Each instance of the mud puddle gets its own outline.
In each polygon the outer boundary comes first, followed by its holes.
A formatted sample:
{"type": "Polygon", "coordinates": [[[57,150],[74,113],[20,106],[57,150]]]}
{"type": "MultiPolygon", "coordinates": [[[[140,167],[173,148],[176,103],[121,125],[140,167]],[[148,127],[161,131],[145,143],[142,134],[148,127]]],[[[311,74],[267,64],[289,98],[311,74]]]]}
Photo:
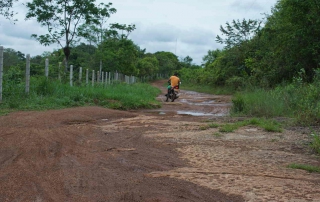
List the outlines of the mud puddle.
{"type": "Polygon", "coordinates": [[[144,110],[144,112],[149,114],[168,115],[166,114],[177,115],[189,116],[200,117],[221,117],[228,116],[232,105],[231,102],[231,96],[223,95],[213,95],[195,92],[193,91],[180,90],[180,97],[173,102],[166,102],[165,91],[165,89],[162,94],[156,98],[162,103],[162,108],[160,109],[144,110]]]}

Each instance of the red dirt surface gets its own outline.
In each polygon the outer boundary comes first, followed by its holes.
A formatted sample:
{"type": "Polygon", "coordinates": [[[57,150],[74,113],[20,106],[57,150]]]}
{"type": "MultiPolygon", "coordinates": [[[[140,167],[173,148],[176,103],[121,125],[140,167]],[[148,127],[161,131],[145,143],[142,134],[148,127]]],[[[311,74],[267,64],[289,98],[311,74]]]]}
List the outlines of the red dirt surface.
{"type": "MultiPolygon", "coordinates": [[[[85,202],[112,201],[149,202],[182,202],[189,201],[200,202],[227,201],[231,202],[246,201],[320,201],[320,174],[309,174],[304,171],[288,169],[286,165],[290,162],[319,165],[319,159],[308,151],[304,146],[307,136],[298,132],[286,131],[282,134],[265,132],[258,128],[252,127],[241,128],[234,133],[217,135],[217,128],[203,128],[210,122],[222,123],[234,121],[226,116],[230,107],[230,97],[198,94],[182,91],[180,98],[172,103],[163,102],[162,108],[154,110],[124,111],[111,110],[99,107],[85,107],[37,112],[16,112],[0,117],[0,201],[43,202],[52,201],[85,202]],[[178,113],[178,111],[189,112],[202,112],[204,116],[193,116],[178,113]],[[215,104],[202,105],[210,100],[215,104]],[[193,99],[192,105],[188,99],[193,99]]],[[[160,82],[153,84],[162,89],[163,93],[157,99],[164,101],[165,89],[160,82]]]]}

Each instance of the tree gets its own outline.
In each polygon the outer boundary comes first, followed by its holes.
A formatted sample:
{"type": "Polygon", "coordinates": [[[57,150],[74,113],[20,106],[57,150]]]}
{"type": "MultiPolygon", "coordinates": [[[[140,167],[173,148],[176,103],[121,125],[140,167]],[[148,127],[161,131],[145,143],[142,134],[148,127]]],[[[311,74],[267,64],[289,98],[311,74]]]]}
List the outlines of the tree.
{"type": "Polygon", "coordinates": [[[227,21],[225,29],[221,24],[220,29],[221,33],[222,31],[222,35],[226,35],[226,38],[224,39],[217,35],[216,40],[218,43],[225,44],[226,48],[230,48],[234,46],[238,46],[242,44],[243,42],[248,41],[253,38],[260,29],[261,21],[253,20],[248,20],[243,19],[241,23],[239,20],[233,20],[231,25],[227,21]]]}
{"type": "Polygon", "coordinates": [[[5,49],[4,50],[4,56],[3,60],[4,67],[4,71],[6,71],[10,68],[14,66],[24,67],[23,66],[22,64],[25,62],[25,55],[23,54],[19,51],[15,51],[14,49],[7,48],[5,49]]]}
{"type": "Polygon", "coordinates": [[[208,50],[207,55],[206,55],[201,59],[203,60],[202,64],[204,67],[208,67],[207,66],[215,61],[221,52],[221,50],[217,49],[215,50],[208,50]]]}
{"type": "Polygon", "coordinates": [[[106,39],[101,45],[103,47],[101,47],[103,58],[102,57],[103,62],[107,66],[102,70],[107,71],[120,72],[127,75],[135,75],[137,74],[137,70],[136,65],[139,58],[139,50],[132,40],[127,39],[111,38],[106,39]]]}
{"type": "MultiPolygon", "coordinates": [[[[70,46],[75,40],[79,35],[79,26],[84,23],[87,24],[100,24],[96,17],[100,14],[98,7],[94,4],[95,0],[34,0],[30,3],[29,1],[27,4],[28,12],[26,16],[26,19],[36,18],[37,22],[42,26],[47,27],[48,31],[48,34],[42,35],[33,34],[32,37],[34,38],[42,44],[46,46],[54,43],[58,43],[63,49],[65,57],[65,72],[67,71],[68,65],[68,61],[70,54],[70,46]]],[[[107,15],[107,12],[102,14],[107,15]]]]}
{"type": "Polygon", "coordinates": [[[193,65],[192,64],[193,59],[189,56],[185,56],[187,57],[183,58],[181,62],[180,62],[183,67],[189,68],[193,65]]]}
{"type": "Polygon", "coordinates": [[[93,43],[98,47],[98,53],[100,60],[100,66],[99,71],[101,77],[102,67],[101,50],[99,49],[103,46],[99,46],[102,42],[102,41],[106,39],[106,34],[105,36],[106,28],[104,28],[104,26],[107,21],[110,17],[110,14],[116,13],[116,9],[111,7],[112,3],[106,4],[100,3],[98,7],[98,13],[96,16],[96,21],[99,23],[95,24],[90,24],[92,25],[84,24],[79,27],[79,34],[88,40],[90,44],[93,43]]]}
{"type": "Polygon", "coordinates": [[[288,79],[296,77],[302,68],[305,71],[307,76],[307,81],[312,81],[314,74],[314,69],[319,68],[320,66],[320,41],[319,37],[320,33],[320,23],[319,19],[320,13],[320,3],[315,0],[279,0],[277,3],[272,12],[272,16],[269,17],[265,27],[264,34],[269,40],[268,46],[276,53],[276,67],[278,67],[277,76],[288,79]]]}
{"type": "Polygon", "coordinates": [[[3,0],[1,1],[0,2],[0,15],[4,16],[7,19],[11,19],[14,15],[15,13],[11,10],[13,6],[13,3],[19,1],[17,0],[3,0]]]}
{"type": "Polygon", "coordinates": [[[158,59],[159,63],[159,73],[164,74],[172,74],[174,70],[175,71],[179,69],[180,69],[180,64],[177,56],[174,54],[170,52],[167,52],[162,51],[154,53],[155,57],[158,59]]]}
{"type": "Polygon", "coordinates": [[[159,63],[156,57],[154,56],[148,56],[138,61],[137,67],[139,71],[139,76],[146,76],[154,74],[158,71],[159,65],[159,63]]]}

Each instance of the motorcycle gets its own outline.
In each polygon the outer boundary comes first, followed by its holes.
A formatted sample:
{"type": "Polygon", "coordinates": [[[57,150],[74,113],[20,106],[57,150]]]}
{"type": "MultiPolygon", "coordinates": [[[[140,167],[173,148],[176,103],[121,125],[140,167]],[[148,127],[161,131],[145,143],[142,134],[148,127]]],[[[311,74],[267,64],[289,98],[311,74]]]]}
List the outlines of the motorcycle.
{"type": "Polygon", "coordinates": [[[171,87],[170,83],[167,88],[168,88],[168,93],[166,95],[166,101],[167,103],[170,99],[172,103],[173,101],[174,103],[174,99],[175,101],[178,97],[179,99],[179,86],[171,87]]]}

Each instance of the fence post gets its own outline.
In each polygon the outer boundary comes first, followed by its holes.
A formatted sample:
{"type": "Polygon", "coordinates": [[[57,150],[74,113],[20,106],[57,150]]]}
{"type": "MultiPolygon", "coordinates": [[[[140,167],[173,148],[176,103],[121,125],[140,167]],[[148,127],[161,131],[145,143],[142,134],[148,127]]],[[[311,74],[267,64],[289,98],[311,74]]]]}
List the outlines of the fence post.
{"type": "Polygon", "coordinates": [[[101,75],[101,84],[103,87],[104,81],[104,72],[102,70],[101,75]]]}
{"type": "Polygon", "coordinates": [[[108,83],[108,72],[106,72],[105,84],[107,85],[108,83]]]}
{"type": "Polygon", "coordinates": [[[89,71],[90,70],[86,69],[86,85],[88,85],[89,79],[89,71]]]}
{"type": "Polygon", "coordinates": [[[58,79],[61,83],[61,73],[60,75],[61,66],[62,62],[57,63],[59,64],[58,69],[58,79]]]}
{"type": "Polygon", "coordinates": [[[49,60],[50,59],[46,58],[45,63],[45,75],[48,79],[49,71],[49,60]]]}
{"type": "Polygon", "coordinates": [[[80,67],[79,70],[79,83],[81,83],[82,77],[82,67],[80,67]]]}
{"type": "Polygon", "coordinates": [[[70,86],[73,86],[73,65],[70,65],[70,86]]]}
{"type": "Polygon", "coordinates": [[[0,102],[2,102],[2,90],[3,88],[2,89],[3,77],[3,53],[4,49],[3,46],[0,46],[0,102]]]}
{"type": "Polygon", "coordinates": [[[27,54],[26,59],[26,80],[25,93],[28,94],[29,94],[30,88],[30,54],[27,54]]]}
{"type": "Polygon", "coordinates": [[[92,86],[94,86],[94,82],[95,76],[94,70],[92,70],[92,86]]]}

